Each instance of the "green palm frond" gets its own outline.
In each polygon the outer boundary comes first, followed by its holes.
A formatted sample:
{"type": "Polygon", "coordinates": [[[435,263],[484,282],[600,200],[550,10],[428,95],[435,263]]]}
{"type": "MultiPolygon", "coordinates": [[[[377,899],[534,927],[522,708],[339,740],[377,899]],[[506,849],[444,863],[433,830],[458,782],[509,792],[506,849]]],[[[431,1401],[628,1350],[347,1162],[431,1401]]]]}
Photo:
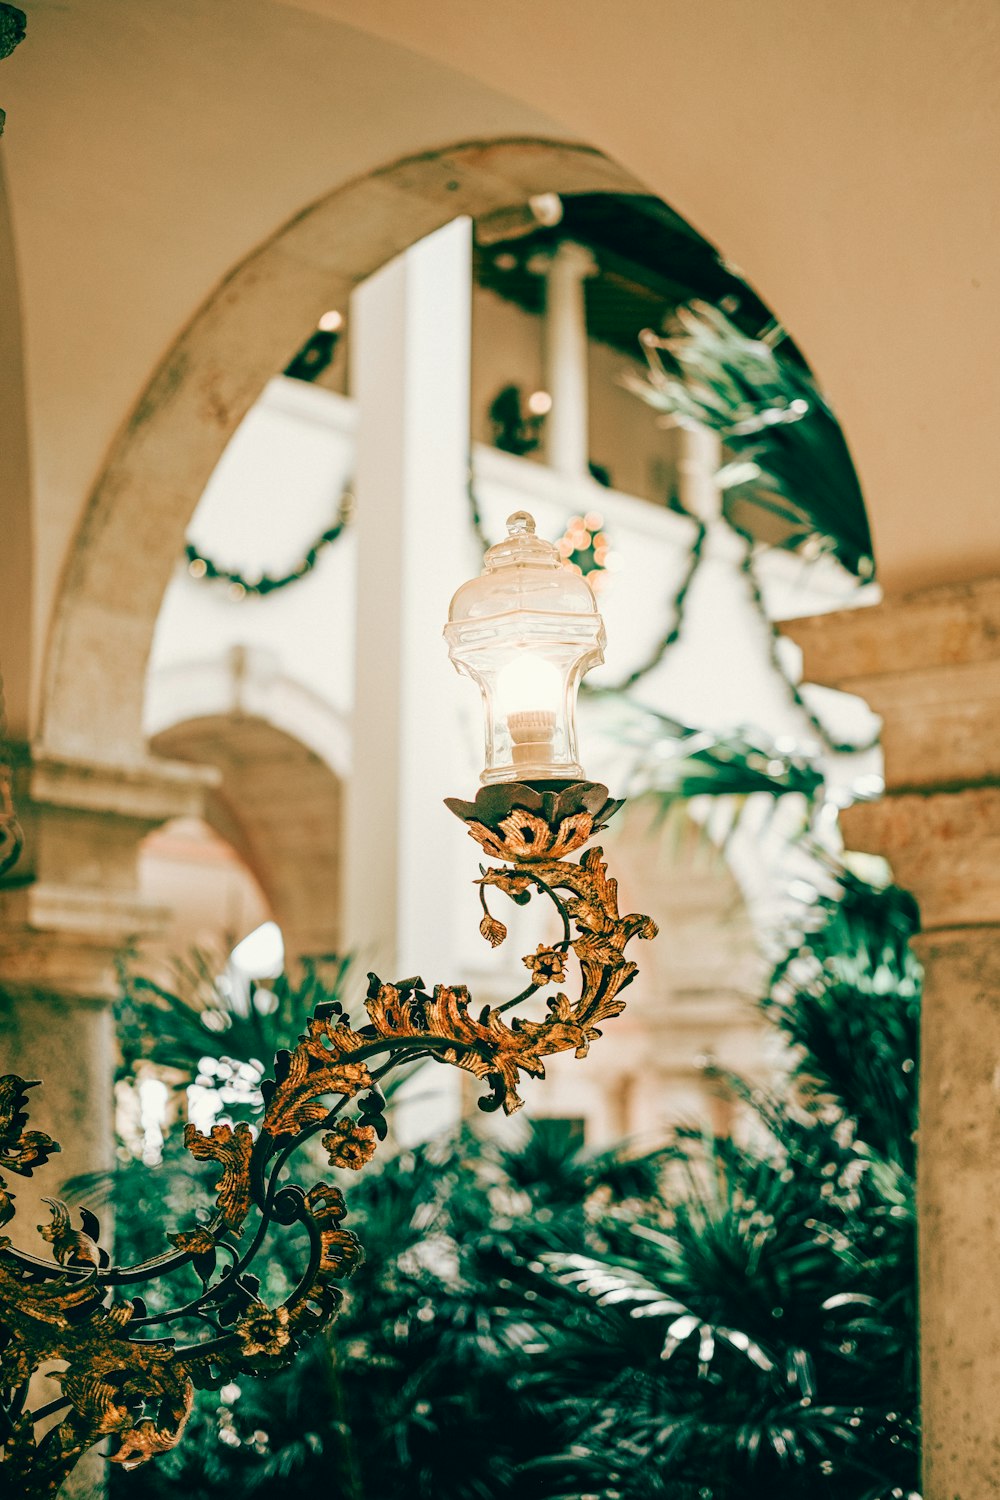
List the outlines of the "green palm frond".
{"type": "Polygon", "coordinates": [[[671,829],[679,846],[692,826],[690,803],[697,798],[713,798],[713,812],[704,834],[722,850],[745,824],[745,818],[753,808],[755,837],[762,837],[782,808],[782,836],[787,842],[806,833],[823,797],[825,778],[815,758],[798,749],[781,748],[759,732],[736,729],[725,731],[697,730],[645,704],[606,695],[607,730],[630,751],[629,796],[652,810],[657,827],[671,829]]]}
{"type": "Polygon", "coordinates": [[[920,921],[913,897],[893,885],[878,889],[844,871],[839,873],[834,894],[817,898],[816,925],[795,943],[773,973],[764,1003],[765,1013],[794,1047],[796,1077],[807,1094],[834,1101],[857,1137],[880,1155],[912,1173],[914,1168],[917,1101],[914,1080],[919,1065],[920,967],[908,944],[920,921]]]}
{"type": "Polygon", "coordinates": [[[823,774],[806,757],[781,751],[758,735],[753,739],[737,731],[725,732],[693,731],[680,726],[672,737],[668,732],[654,744],[654,758],[644,764],[650,781],[643,793],[666,802],[688,800],[698,795],[725,796],[744,798],[761,793],[776,799],[794,792],[811,802],[823,785],[823,774]]]}
{"type": "Polygon", "coordinates": [[[799,750],[780,748],[759,731],[695,729],[648,705],[607,695],[607,732],[633,752],[631,795],[647,796],[665,807],[703,795],[740,798],[763,794],[775,800],[794,793],[810,804],[821,794],[825,777],[813,758],[799,750]]]}
{"type": "Polygon", "coordinates": [[[679,308],[665,336],[647,335],[643,341],[649,364],[649,378],[628,383],[651,406],[677,419],[716,430],[735,460],[719,476],[728,493],[777,516],[787,527],[787,545],[798,545],[810,538],[834,554],[848,571],[867,581],[874,575],[872,544],[862,493],[844,436],[829,406],[808,370],[794,357],[782,353],[779,339],[748,338],[718,309],[697,300],[679,308]]]}
{"type": "MultiPolygon", "coordinates": [[[[330,1339],[272,1382],[241,1380],[239,1393],[198,1393],[192,1441],[131,1476],[113,1475],[113,1495],[130,1500],[166,1500],[183,1488],[196,1500],[220,1500],[234,1492],[278,1500],[318,1487],[332,1500],[494,1500],[580,1500],[775,1500],[878,1500],[917,1488],[914,1188],[909,1130],[916,1092],[914,1037],[921,976],[907,945],[916,914],[903,892],[874,890],[845,872],[814,905],[808,926],[775,969],[765,1007],[794,1049],[791,1076],[769,1093],[732,1079],[733,1091],[755,1123],[747,1138],[729,1139],[687,1128],[653,1151],[592,1151],[541,1127],[514,1144],[467,1130],[391,1155],[346,1184],[351,1222],[368,1249],[330,1339]]],[[[119,1215],[123,1242],[157,1219],[190,1215],[192,1186],[169,1131],[160,1170],[123,1163],[122,1197],[145,1191],[142,1214],[119,1215]]],[[[229,1047],[230,1030],[212,1032],[199,1019],[186,1054],[229,1047]]],[[[142,990],[141,1002],[166,1007],[169,1055],[180,1056],[173,1005],[142,990]]]]}
{"type": "Polygon", "coordinates": [[[318,1003],[344,1003],[351,959],[336,955],[303,959],[297,978],[284,974],[266,984],[251,982],[246,995],[236,993],[223,972],[204,952],[195,951],[187,960],[174,960],[172,988],[135,973],[127,963],[120,967],[120,991],[115,1013],[121,1057],[120,1076],[129,1076],[141,1060],[176,1070],[192,1080],[198,1074],[202,1058],[227,1058],[242,1064],[268,1065],[276,1050],[293,1044],[318,1003]]]}
{"type": "Polygon", "coordinates": [[[530,1122],[522,1143],[515,1145],[497,1144],[484,1147],[487,1154],[496,1153],[496,1160],[504,1181],[516,1190],[525,1191],[534,1203],[579,1207],[592,1193],[603,1192],[610,1203],[629,1199],[647,1201],[656,1196],[661,1187],[666,1148],[637,1151],[626,1142],[598,1151],[575,1144],[571,1139],[562,1139],[530,1122]]]}

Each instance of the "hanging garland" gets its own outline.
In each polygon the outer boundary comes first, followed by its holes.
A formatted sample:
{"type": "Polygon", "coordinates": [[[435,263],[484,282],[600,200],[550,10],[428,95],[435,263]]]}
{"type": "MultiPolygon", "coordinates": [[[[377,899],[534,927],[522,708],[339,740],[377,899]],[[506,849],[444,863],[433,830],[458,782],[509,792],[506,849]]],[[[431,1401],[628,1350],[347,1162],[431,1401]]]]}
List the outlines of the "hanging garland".
{"type": "MultiPolygon", "coordinates": [[[[701,560],[708,529],[693,516],[688,516],[696,530],[689,555],[689,564],[668,607],[669,625],[647,660],[619,683],[597,687],[584,682],[581,689],[595,693],[624,693],[657,667],[681,634],[685,602],[701,560]]],[[[594,573],[601,574],[607,569],[608,545],[601,518],[594,512],[583,518],[572,517],[563,537],[557,545],[566,560],[595,583],[594,573]]],[[[466,483],[472,525],[484,553],[492,546],[485,532],[471,465],[466,483]]]]}
{"type": "Polygon", "coordinates": [[[295,568],[282,575],[249,576],[236,569],[225,569],[189,542],[185,548],[187,571],[193,579],[226,583],[234,600],[249,596],[263,597],[287,587],[305,577],[314,569],[325,550],[337,541],[352,519],[354,502],[352,481],[348,481],[342,490],[334,523],[317,537],[295,568]]]}
{"type": "MultiPolygon", "coordinates": [[[[866,741],[857,743],[836,739],[804,697],[798,686],[789,676],[783,663],[779,646],[782,635],[767,613],[754,561],[755,541],[749,533],[727,521],[747,545],[738,567],[747,584],[751,601],[768,630],[768,660],[771,668],[781,681],[793,706],[802,714],[829,753],[840,755],[864,754],[879,745],[880,735],[878,730],[866,741]]],[[[625,693],[661,663],[670,647],[679,639],[683,626],[686,601],[702,558],[707,535],[707,526],[697,521],[698,528],[691,547],[689,566],[671,603],[672,625],[646,661],[618,683],[594,688],[594,692],[625,693]]]]}
{"type": "Polygon", "coordinates": [[[671,647],[678,641],[683,628],[685,607],[690,590],[701,562],[707,537],[707,527],[692,515],[691,519],[696,528],[690,548],[688,566],[673,597],[668,604],[668,618],[671,623],[646,660],[618,683],[595,687],[594,691],[623,694],[658,667],[671,647]]]}
{"type": "Polygon", "coordinates": [[[758,613],[767,624],[769,633],[768,650],[769,663],[786,688],[790,701],[803,715],[829,752],[839,755],[863,754],[876,748],[880,742],[880,731],[876,730],[867,740],[859,743],[837,740],[804,698],[799,687],[788,675],[782,662],[779,646],[781,633],[767,614],[754,560],[755,541],[751,533],[729,522],[734,531],[743,538],[746,548],[739,565],[740,571],[746,580],[751,599],[758,613]]]}
{"type": "MultiPolygon", "coordinates": [[[[342,491],[334,524],[319,535],[297,566],[283,575],[251,577],[237,570],[223,568],[189,542],[184,550],[188,572],[192,578],[225,583],[234,598],[264,597],[298,581],[312,572],[324,551],[339,539],[353,517],[354,498],[350,480],[342,491]]],[[[746,544],[739,568],[745,578],[754,607],[769,628],[768,658],[773,671],[779,676],[793,705],[801,712],[828,752],[845,755],[865,753],[879,744],[878,732],[860,744],[835,738],[785,671],[779,647],[780,633],[767,614],[754,562],[755,543],[751,533],[727,521],[746,544]]],[[[596,694],[625,694],[658,667],[682,633],[687,599],[703,557],[708,527],[694,516],[688,515],[695,529],[690,548],[688,565],[668,606],[668,626],[645,661],[616,683],[589,689],[596,694]]],[[[602,518],[594,512],[571,518],[557,546],[567,562],[599,587],[607,568],[609,549],[602,518]]],[[[484,553],[491,544],[485,532],[470,463],[467,478],[467,494],[472,525],[484,553]]]]}
{"type": "MultiPolygon", "coordinates": [[[[583,516],[572,516],[568,521],[563,535],[556,544],[564,560],[581,574],[590,578],[592,586],[601,587],[611,554],[609,540],[604,530],[603,518],[596,512],[589,512],[583,516]]],[[[467,495],[472,526],[484,554],[492,544],[486,535],[481,512],[475,490],[473,467],[471,461],[467,473],[467,495]]]]}
{"type": "Polygon", "coordinates": [[[595,592],[599,592],[603,585],[611,554],[607,534],[603,531],[604,521],[598,512],[589,512],[582,516],[573,516],[567,524],[565,532],[556,545],[565,562],[582,576],[588,577],[595,592]]]}

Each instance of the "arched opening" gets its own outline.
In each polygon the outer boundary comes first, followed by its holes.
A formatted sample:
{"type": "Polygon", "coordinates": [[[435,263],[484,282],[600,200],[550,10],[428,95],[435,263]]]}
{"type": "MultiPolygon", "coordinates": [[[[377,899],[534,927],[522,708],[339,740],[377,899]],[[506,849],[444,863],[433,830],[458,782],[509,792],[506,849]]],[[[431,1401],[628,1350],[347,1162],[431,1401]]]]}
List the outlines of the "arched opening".
{"type": "MultiPolygon", "coordinates": [[[[147,670],[163,591],[176,573],[186,527],[207,486],[245,437],[244,417],[274,403],[275,371],[301,376],[302,338],[398,253],[461,215],[475,221],[478,357],[472,360],[472,436],[486,439],[507,367],[483,357],[485,350],[522,345],[522,371],[538,354],[540,269],[552,257],[543,222],[519,224],[526,202],[561,194],[575,235],[599,239],[613,275],[605,279],[591,315],[604,329],[595,342],[606,406],[596,413],[597,458],[605,459],[609,433],[638,412],[654,433],[656,416],[616,385],[612,356],[624,337],[637,344],[644,310],[677,304],[692,286],[724,303],[739,286],[757,326],[768,312],[697,234],[598,154],[585,148],[522,140],[469,144],[399,162],[340,189],[299,215],[237,268],[202,308],[165,359],[117,442],[90,504],[57,609],[45,682],[41,743],[48,754],[117,767],[142,763],[149,747],[156,758],[216,767],[223,783],[205,797],[209,818],[250,868],[286,935],[289,955],[334,948],[358,931],[341,911],[344,822],[332,762],[342,774],[352,756],[345,725],[301,675],[275,670],[236,632],[207,657],[153,652],[146,694],[147,670]],[[678,262],[668,277],[653,269],[665,243],[678,262]],[[112,641],[116,659],[113,676],[97,643],[112,641]],[[637,245],[638,267],[621,254],[622,241],[637,245]],[[143,569],[126,565],[141,546],[143,569]],[[684,263],[702,256],[698,275],[684,263]]],[[[626,489],[633,498],[624,505],[608,490],[636,589],[660,589],[660,553],[677,550],[677,583],[685,590],[684,549],[690,546],[683,444],[661,452],[641,438],[635,467],[602,462],[600,483],[626,489]],[[633,524],[636,498],[651,502],[637,527],[633,524]]],[[[529,478],[481,440],[474,499],[494,536],[506,510],[525,499],[556,519],[568,502],[544,465],[529,478]]],[[[623,591],[608,601],[624,670],[656,651],[656,629],[623,591]]],[[[675,704],[704,705],[713,696],[696,665],[671,683],[675,704]]],[[[400,872],[384,868],[369,883],[352,872],[370,910],[377,911],[400,872]]],[[[407,965],[446,965],[449,945],[440,936],[434,957],[407,951],[407,965]]],[[[442,925],[432,904],[412,929],[425,941],[442,925]]],[[[194,591],[166,596],[175,616],[194,610],[194,591]]],[[[730,604],[709,589],[702,619],[730,604]]],[[[354,751],[359,776],[371,757],[354,751]]],[[[368,802],[377,803],[384,789],[368,786],[368,802]]],[[[715,653],[721,668],[727,651],[720,636],[715,653]]],[[[724,879],[715,892],[723,906],[729,899],[724,879]]],[[[398,330],[388,329],[388,360],[398,330]]]]}
{"type": "Polygon", "coordinates": [[[204,817],[176,818],[148,834],[139,851],[137,873],[139,894],[151,907],[164,915],[155,939],[145,938],[136,957],[144,972],[160,975],[169,983],[173,964],[205,961],[221,969],[237,944],[272,918],[270,903],[250,866],[242,830],[212,796],[208,800],[204,817]]]}
{"type": "MultiPolygon", "coordinates": [[[[979,178],[996,122],[985,78],[993,60],[982,4],[968,6],[959,25],[946,7],[933,25],[902,28],[888,10],[859,30],[829,8],[785,26],[782,46],[747,11],[741,27],[728,7],[662,19],[644,6],[641,26],[597,28],[566,52],[567,5],[543,17],[484,14],[481,28],[447,4],[434,24],[398,5],[396,18],[351,16],[493,85],[499,83],[616,152],[695,212],[777,297],[808,337],[850,418],[864,470],[881,511],[885,559],[900,587],[980,576],[996,564],[989,482],[995,433],[984,394],[990,366],[989,198],[979,178]],[[949,329],[935,346],[927,328],[949,329]]],[[[894,722],[897,796],[873,838],[883,851],[898,837],[927,887],[928,970],[937,974],[929,1014],[929,1111],[921,1143],[929,1256],[923,1274],[933,1471],[927,1485],[989,1487],[991,1415],[968,1391],[991,1389],[990,1360],[997,1345],[981,1295],[995,1141],[981,1125],[992,1117],[988,978],[996,958],[996,893],[972,863],[995,819],[996,742],[990,712],[996,589],[988,587],[905,609],[862,628],[845,664],[836,641],[826,657],[831,684],[878,682],[894,722]],[[980,1457],[966,1475],[949,1458],[960,1446],[980,1457]],[[955,1140],[970,1144],[956,1172],[955,1140]]],[[[105,561],[74,562],[49,665],[42,749],[117,769],[142,761],[138,684],[149,630],[138,618],[154,607],[189,512],[212,464],[207,450],[187,482],[181,421],[139,451],[134,471],[112,465],[86,538],[99,555],[105,521],[113,544],[105,561]],[[144,508],[161,465],[182,491],[160,551],[162,510],[144,508]],[[109,519],[135,478],[127,526],[109,519]],[[136,549],[151,566],[128,578],[136,549]]],[[[156,101],[134,138],[170,136],[185,196],[161,191],[158,172],[139,169],[166,205],[158,233],[189,194],[191,142],[201,134],[248,144],[244,200],[254,191],[255,113],[269,75],[233,68],[248,111],[201,113],[193,93],[214,94],[222,57],[248,57],[242,48],[213,46],[212,72],[189,66],[188,28],[144,18],[95,49],[89,15],[76,16],[71,47],[31,49],[57,63],[50,83],[29,71],[24,97],[38,81],[34,118],[57,130],[69,80],[82,110],[75,144],[111,179],[131,157],[131,131],[121,135],[110,155],[90,151],[95,121],[128,96],[100,86],[115,71],[156,101]],[[181,129],[162,131],[166,99],[181,129]],[[146,87],[151,52],[161,90],[146,87]]],[[[264,358],[243,392],[240,340],[226,344],[219,291],[215,370],[194,359],[201,385],[183,408],[193,424],[221,425],[283,361],[264,358]]],[[[363,131],[383,142],[382,112],[367,109],[369,75],[309,33],[319,85],[333,96],[331,61],[351,76],[345,171],[363,131]]],[[[126,886],[128,873],[79,855],[79,839],[54,866],[102,892],[126,886]]],[[[149,272],[160,245],[117,230],[104,291],[132,255],[149,272]]],[[[37,794],[76,798],[63,834],[110,784],[59,788],[52,770],[37,794]]],[[[281,59],[265,9],[290,28],[294,7],[261,7],[256,54],[281,59]]],[[[137,776],[119,810],[159,818],[165,808],[137,776]]],[[[56,316],[34,373],[45,387],[63,354],[56,316]]],[[[50,263],[34,284],[28,325],[38,326],[55,281],[50,263]]],[[[383,112],[405,120],[382,150],[391,157],[408,142],[406,114],[417,115],[409,96],[383,112]]],[[[37,427],[41,451],[77,445],[50,414],[37,427]]],[[[182,305],[195,305],[191,275],[150,342],[164,343],[182,305]]],[[[297,128],[287,129],[284,162],[322,155],[297,128]]],[[[480,120],[439,131],[434,111],[419,144],[475,133],[480,120]]],[[[68,205],[37,173],[53,212],[36,220],[36,243],[68,205]]],[[[34,131],[68,181],[82,158],[51,149],[51,134],[34,131]]],[[[78,1017],[72,1026],[66,1077],[78,1077],[83,1055],[78,1017]]],[[[235,192],[223,212],[238,227],[221,261],[234,259],[243,225],[235,192]]],[[[134,364],[105,405],[121,409],[122,390],[137,387],[134,364]]],[[[281,97],[271,97],[271,118],[286,117],[291,67],[281,97]]],[[[179,363],[166,374],[157,396],[185,384],[179,363]]],[[[65,484],[63,513],[83,497],[84,483],[65,484]]],[[[298,317],[299,330],[311,325],[328,287],[298,317]]],[[[42,524],[60,553],[59,529],[41,506],[42,524]]],[[[261,272],[281,294],[281,267],[274,261],[261,272]]],[[[131,330],[120,328],[106,349],[121,350],[131,330]]],[[[88,178],[72,206],[97,196],[88,178]]],[[[78,917],[62,908],[60,940],[78,917]]],[[[220,159],[206,152],[205,184],[220,159]]],[[[199,242],[188,264],[208,265],[199,242]]],[[[52,1017],[39,1016],[39,1034],[53,1030],[52,1017]]],[[[31,977],[56,980],[43,964],[31,977]]],[[[15,897],[3,914],[19,919],[15,897]]]]}
{"type": "Polygon", "coordinates": [[[340,938],[341,785],[339,779],[311,748],[265,719],[243,712],[213,715],[181,722],[160,730],[150,742],[154,753],[218,770],[219,781],[206,797],[205,820],[240,857],[267,900],[268,912],[251,911],[232,941],[237,942],[268,915],[282,930],[287,961],[337,951],[340,938]]]}
{"type": "Polygon", "coordinates": [[[90,498],[54,611],[42,691],[39,738],[48,753],[114,765],[143,759],[142,704],[144,675],[157,613],[196,504],[234,431],[275,371],[283,369],[327,308],[345,301],[352,288],[409,245],[462,213],[474,216],[522,202],[536,192],[638,191],[629,176],[592,149],[531,141],[472,143],[396,163],[344,186],[304,211],[248,257],[207,300],[164,359],[119,436],[90,498]],[[114,641],[115,673],[107,672],[107,642],[114,641]],[[141,571],[129,566],[137,551],[144,557],[141,571]]]}
{"type": "MultiPolygon", "coordinates": [[[[335,946],[341,932],[333,919],[339,893],[338,851],[340,831],[340,807],[321,759],[265,717],[248,711],[255,676],[245,654],[222,662],[202,662],[179,695],[190,699],[187,711],[170,702],[170,685],[165,676],[152,685],[144,716],[149,746],[157,757],[216,768],[220,785],[206,794],[208,817],[254,873],[275,917],[292,936],[289,947],[302,953],[335,946]]],[[[74,720],[74,733],[83,736],[69,744],[58,729],[72,706],[62,698],[76,649],[87,647],[63,620],[53,669],[47,744],[65,754],[102,753],[107,761],[143,754],[142,679],[126,684],[123,722],[134,730],[134,739],[102,740],[110,716],[105,701],[99,718],[74,720]]],[[[94,520],[115,495],[123,505],[119,520],[108,510],[101,523],[110,537],[118,525],[127,530],[126,479],[138,478],[153,452],[164,454],[172,422],[191,418],[186,375],[177,381],[180,394],[166,393],[162,406],[149,401],[140,414],[134,452],[125,438],[118,468],[95,500],[94,520]],[[128,474],[134,458],[139,472],[128,474]]],[[[619,1071],[611,1095],[596,1102],[589,1113],[605,1117],[605,1138],[630,1130],[647,1109],[642,1090],[655,1088],[661,1080],[638,1076],[626,1062],[619,1071]]],[[[176,530],[193,498],[168,484],[146,491],[150,544],[158,550],[152,568],[167,567],[166,544],[153,528],[156,510],[172,542],[171,567],[180,550],[176,530]]],[[[95,628],[105,603],[90,592],[103,567],[105,583],[110,581],[105,562],[80,570],[78,595],[64,599],[67,613],[95,628]]],[[[135,667],[145,664],[155,613],[145,597],[133,616],[122,621],[122,639],[135,667]]],[[[240,414],[237,408],[213,410],[201,457],[206,464],[240,414]]],[[[693,864],[680,867],[676,897],[677,925],[691,927],[690,909],[684,904],[697,880],[693,864]]],[[[724,877],[708,891],[708,903],[734,904],[734,882],[724,877]]],[[[585,1122],[567,1114],[547,1117],[551,1126],[583,1129],[585,1122]]],[[[710,1124],[721,1136],[728,1129],[728,1112],[720,1108],[710,1124]]],[[[717,1001],[717,988],[735,988],[729,975],[717,980],[707,999],[717,1001]]],[[[198,470],[182,455],[178,462],[191,478],[198,470]]],[[[184,664],[176,662],[167,668],[182,683],[184,664]]],[[[705,999],[696,982],[688,986],[698,1003],[705,999]]],[[[130,587],[126,579],[118,604],[127,604],[130,587]]],[[[86,689],[71,673],[73,694],[86,689]]],[[[685,1025],[675,1016],[674,1041],[685,1025]]],[[[648,1047],[650,1032],[639,1036],[640,1047],[648,1047]]],[[[429,923],[417,935],[432,940],[429,923]]],[[[327,278],[322,302],[332,301],[327,278]]],[[[680,1047],[691,1047],[691,1036],[684,1036],[680,1047]]],[[[709,942],[717,930],[707,926],[709,942]]],[[[504,492],[503,475],[495,488],[504,492]]]]}

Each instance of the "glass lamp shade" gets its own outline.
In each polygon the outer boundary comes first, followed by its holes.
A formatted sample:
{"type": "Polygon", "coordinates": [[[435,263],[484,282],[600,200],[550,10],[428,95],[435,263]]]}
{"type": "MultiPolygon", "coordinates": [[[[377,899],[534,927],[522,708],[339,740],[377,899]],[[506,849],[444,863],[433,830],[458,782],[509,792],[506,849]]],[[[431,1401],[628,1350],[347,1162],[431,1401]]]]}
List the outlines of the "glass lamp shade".
{"type": "Polygon", "coordinates": [[[479,684],[484,704],[486,765],[480,779],[484,785],[513,781],[584,779],[578,757],[575,712],[579,684],[587,669],[604,661],[605,628],[587,579],[564,563],[555,545],[536,536],[534,519],[524,511],[508,517],[506,538],[488,550],[482,575],[464,584],[453,597],[444,633],[454,666],[479,684]]]}

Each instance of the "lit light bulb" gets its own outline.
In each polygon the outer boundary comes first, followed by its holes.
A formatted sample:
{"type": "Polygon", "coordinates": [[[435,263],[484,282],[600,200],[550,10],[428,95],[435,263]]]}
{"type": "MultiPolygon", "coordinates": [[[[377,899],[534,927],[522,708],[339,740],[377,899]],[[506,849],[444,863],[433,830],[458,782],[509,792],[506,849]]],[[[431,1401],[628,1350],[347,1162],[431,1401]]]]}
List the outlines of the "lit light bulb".
{"type": "Polygon", "coordinates": [[[551,395],[546,390],[536,390],[527,397],[527,409],[534,416],[541,417],[546,415],[551,411],[553,403],[551,395]]]}
{"type": "Polygon", "coordinates": [[[507,719],[507,729],[511,739],[511,755],[514,765],[530,765],[552,759],[556,728],[556,713],[562,688],[562,675],[551,661],[543,661],[535,655],[526,654],[503,667],[496,683],[501,711],[507,719]]]}
{"type": "MultiPolygon", "coordinates": [[[[574,541],[568,533],[558,545],[538,537],[532,515],[520,510],[507,518],[507,536],[487,551],[483,573],[460,587],[451,603],[445,633],[454,665],[480,685],[484,707],[486,764],[481,776],[483,786],[514,781],[553,783],[584,779],[576,744],[575,708],[579,682],[586,669],[603,661],[604,627],[590,586],[578,567],[566,566],[574,541]]],[[[587,546],[592,541],[580,515],[571,524],[582,529],[587,546]]]]}
{"type": "Polygon", "coordinates": [[[557,719],[557,710],[562,689],[562,676],[554,665],[532,653],[525,653],[502,667],[497,680],[498,705],[506,720],[512,744],[512,759],[515,766],[551,760],[557,719]]]}
{"type": "Polygon", "coordinates": [[[511,712],[547,709],[558,700],[561,689],[561,674],[553,663],[530,651],[523,651],[506,664],[498,674],[497,686],[498,698],[503,712],[509,716],[511,712]]]}

